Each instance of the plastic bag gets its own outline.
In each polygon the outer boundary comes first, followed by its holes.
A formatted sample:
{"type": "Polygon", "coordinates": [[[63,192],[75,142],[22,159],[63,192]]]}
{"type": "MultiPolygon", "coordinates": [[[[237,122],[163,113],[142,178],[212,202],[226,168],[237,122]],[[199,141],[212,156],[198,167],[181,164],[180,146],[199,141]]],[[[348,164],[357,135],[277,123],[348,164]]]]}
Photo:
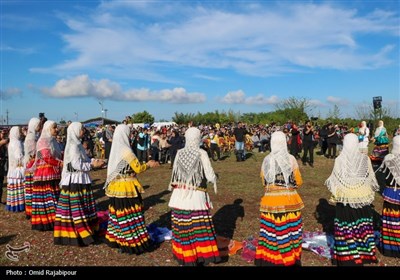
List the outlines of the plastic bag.
{"type": "Polygon", "coordinates": [[[326,235],[326,233],[322,232],[303,232],[303,239],[302,248],[309,250],[320,256],[330,259],[332,258],[333,252],[334,239],[332,235],[326,235]]]}

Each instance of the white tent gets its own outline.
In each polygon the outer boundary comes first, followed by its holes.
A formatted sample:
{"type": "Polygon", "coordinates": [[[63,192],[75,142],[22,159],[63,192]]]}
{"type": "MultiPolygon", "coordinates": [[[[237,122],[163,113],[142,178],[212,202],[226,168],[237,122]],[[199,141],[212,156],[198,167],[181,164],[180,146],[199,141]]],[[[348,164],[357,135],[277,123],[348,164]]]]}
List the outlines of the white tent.
{"type": "Polygon", "coordinates": [[[178,125],[174,122],[156,122],[154,123],[150,126],[159,128],[161,127],[164,126],[176,126],[178,125]]]}

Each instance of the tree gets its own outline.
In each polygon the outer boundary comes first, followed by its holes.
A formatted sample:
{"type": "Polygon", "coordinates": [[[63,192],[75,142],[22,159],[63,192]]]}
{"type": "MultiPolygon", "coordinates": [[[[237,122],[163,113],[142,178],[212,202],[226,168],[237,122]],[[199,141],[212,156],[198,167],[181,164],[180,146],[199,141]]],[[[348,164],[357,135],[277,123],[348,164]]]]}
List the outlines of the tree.
{"type": "Polygon", "coordinates": [[[364,103],[363,104],[359,104],[355,105],[355,114],[357,119],[361,120],[365,120],[372,119],[374,115],[372,106],[364,103]]]}
{"type": "Polygon", "coordinates": [[[332,122],[337,123],[339,121],[341,113],[340,114],[340,110],[337,104],[335,104],[332,110],[333,111],[329,110],[327,117],[327,119],[331,120],[332,122]]]}
{"type": "Polygon", "coordinates": [[[303,98],[289,97],[289,98],[275,105],[276,109],[277,109],[276,112],[278,112],[286,117],[286,121],[290,119],[293,120],[298,123],[307,119],[308,119],[308,114],[305,112],[309,110],[311,106],[309,100],[305,98],[303,98]]]}
{"type": "Polygon", "coordinates": [[[154,117],[145,110],[145,111],[134,114],[132,116],[133,123],[147,123],[152,124],[154,121],[154,117]]]}

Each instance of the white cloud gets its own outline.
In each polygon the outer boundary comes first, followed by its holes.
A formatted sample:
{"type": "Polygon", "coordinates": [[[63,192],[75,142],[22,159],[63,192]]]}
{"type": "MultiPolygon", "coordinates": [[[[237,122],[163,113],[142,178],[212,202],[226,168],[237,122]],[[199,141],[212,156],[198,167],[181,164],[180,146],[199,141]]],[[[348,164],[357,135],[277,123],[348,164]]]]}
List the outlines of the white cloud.
{"type": "Polygon", "coordinates": [[[28,55],[29,54],[35,53],[35,49],[33,48],[20,48],[7,45],[1,44],[0,47],[0,52],[14,52],[28,55]]]}
{"type": "Polygon", "coordinates": [[[192,76],[196,78],[203,79],[213,81],[219,81],[222,79],[220,78],[207,75],[200,74],[196,74],[192,76]]]}
{"type": "Polygon", "coordinates": [[[4,90],[0,90],[1,99],[6,100],[10,99],[17,96],[21,96],[22,94],[22,90],[18,88],[8,88],[4,90]]]}
{"type": "Polygon", "coordinates": [[[80,75],[69,79],[62,79],[56,82],[54,86],[50,88],[43,88],[39,91],[46,95],[57,98],[82,97],[91,97],[100,99],[104,99],[124,101],[149,101],[175,103],[203,103],[206,99],[205,95],[201,93],[189,93],[183,88],[164,89],[157,91],[151,91],[148,89],[131,89],[124,91],[121,88],[119,84],[106,79],[103,79],[98,81],[90,79],[88,75],[80,75]]]}
{"type": "Polygon", "coordinates": [[[229,92],[219,101],[222,103],[233,104],[237,104],[244,103],[245,99],[245,93],[241,90],[236,91],[229,92]]]}
{"type": "Polygon", "coordinates": [[[328,96],[327,98],[327,102],[333,104],[338,105],[345,106],[349,104],[349,101],[345,99],[337,97],[332,96],[328,96]]]}
{"type": "Polygon", "coordinates": [[[265,97],[263,94],[259,94],[255,96],[252,96],[246,97],[245,93],[241,90],[237,90],[239,91],[233,91],[229,92],[223,97],[220,100],[221,103],[234,104],[258,105],[271,105],[279,103],[279,99],[277,96],[273,95],[269,97],[265,97]]]}
{"type": "Polygon", "coordinates": [[[394,47],[398,34],[398,14],[386,11],[376,11],[372,14],[362,15],[357,10],[326,4],[296,3],[271,7],[272,3],[240,7],[240,2],[229,8],[213,3],[189,4],[180,2],[179,5],[169,2],[161,4],[150,1],[126,1],[122,2],[104,2],[96,9],[85,17],[72,15],[64,19],[71,32],[63,34],[66,50],[77,56],[50,68],[34,67],[32,71],[64,72],[68,73],[85,69],[100,71],[104,69],[113,69],[112,73],[138,73],[130,79],[148,78],[166,80],[172,79],[171,74],[166,69],[174,67],[185,68],[227,69],[243,74],[262,77],[297,71],[305,71],[309,68],[340,69],[372,69],[393,63],[395,59],[394,47]],[[374,36],[378,36],[386,43],[367,45],[367,41],[374,40],[374,36]]]}
{"type": "Polygon", "coordinates": [[[278,96],[273,95],[269,97],[266,97],[261,94],[258,94],[258,95],[250,97],[247,97],[245,100],[245,104],[252,105],[271,105],[279,103],[280,100],[279,100],[278,96]]]}
{"type": "Polygon", "coordinates": [[[326,107],[327,105],[321,101],[316,99],[311,99],[310,101],[309,99],[309,103],[311,106],[320,107],[326,107]]]}

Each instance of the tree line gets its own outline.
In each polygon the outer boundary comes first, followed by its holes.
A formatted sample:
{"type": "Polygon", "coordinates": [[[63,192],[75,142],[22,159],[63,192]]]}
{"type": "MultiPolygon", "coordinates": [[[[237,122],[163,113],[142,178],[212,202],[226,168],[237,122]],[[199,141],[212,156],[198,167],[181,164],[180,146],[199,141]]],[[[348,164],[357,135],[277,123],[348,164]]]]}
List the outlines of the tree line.
{"type": "MultiPolygon", "coordinates": [[[[302,124],[307,120],[311,119],[315,125],[321,126],[329,122],[337,124],[346,124],[350,127],[355,127],[363,120],[371,123],[375,126],[378,120],[383,120],[386,128],[390,133],[400,125],[400,118],[395,118],[389,107],[383,107],[376,110],[371,106],[363,106],[359,105],[354,108],[354,113],[356,118],[342,117],[339,106],[335,104],[324,119],[319,115],[311,115],[313,107],[309,99],[304,98],[291,97],[275,105],[275,111],[256,113],[242,113],[231,110],[226,112],[217,110],[213,112],[199,113],[189,113],[175,112],[171,120],[180,125],[187,124],[192,121],[195,124],[213,124],[218,123],[223,124],[241,121],[248,124],[269,124],[273,122],[277,124],[281,125],[291,120],[298,124],[302,124]]],[[[136,123],[153,123],[155,119],[149,112],[143,111],[132,115],[129,122],[136,123]]],[[[166,120],[158,120],[161,122],[166,120]]]]}

